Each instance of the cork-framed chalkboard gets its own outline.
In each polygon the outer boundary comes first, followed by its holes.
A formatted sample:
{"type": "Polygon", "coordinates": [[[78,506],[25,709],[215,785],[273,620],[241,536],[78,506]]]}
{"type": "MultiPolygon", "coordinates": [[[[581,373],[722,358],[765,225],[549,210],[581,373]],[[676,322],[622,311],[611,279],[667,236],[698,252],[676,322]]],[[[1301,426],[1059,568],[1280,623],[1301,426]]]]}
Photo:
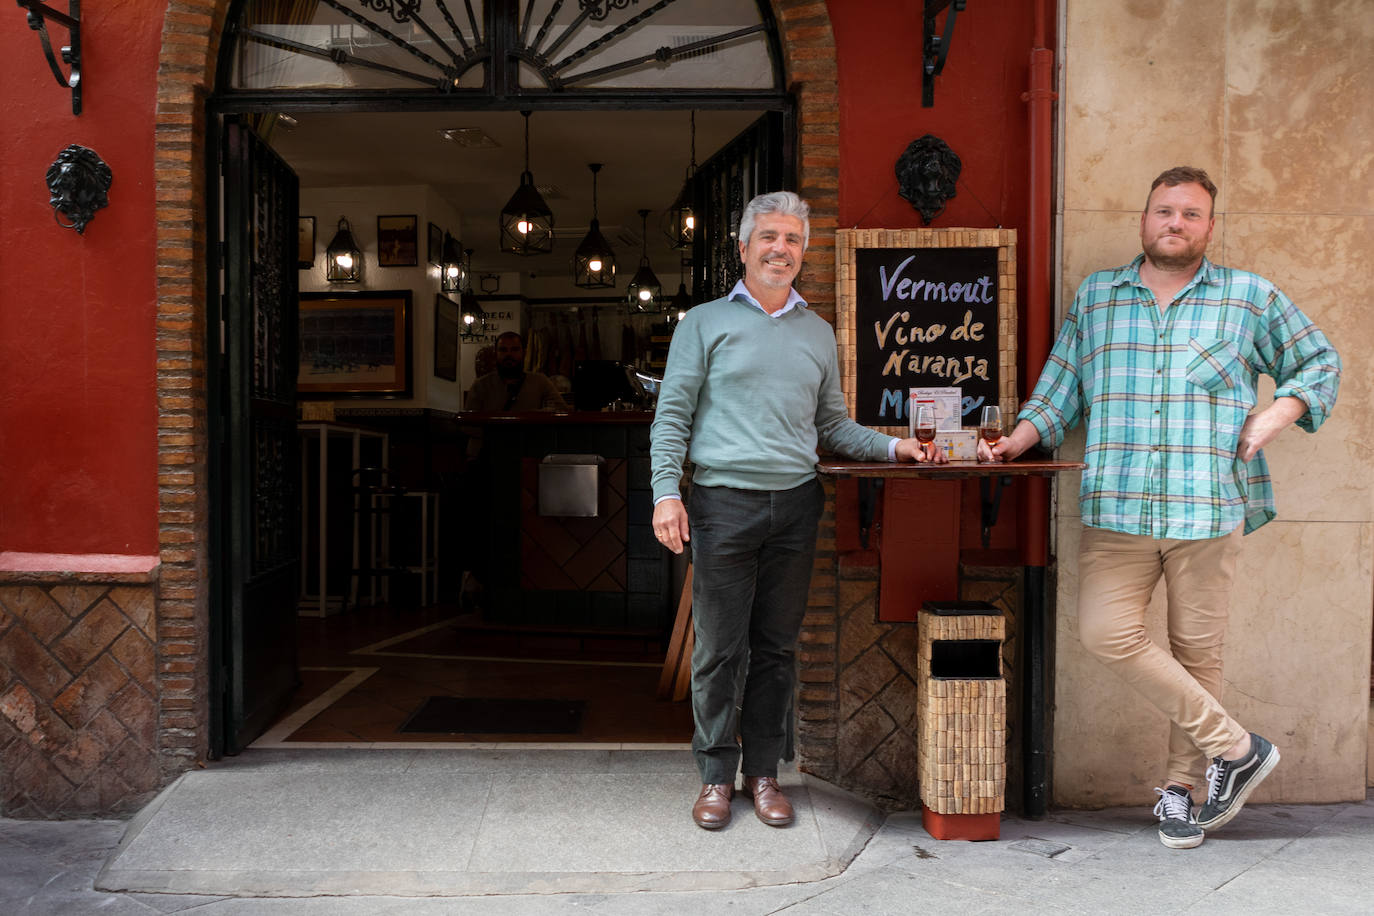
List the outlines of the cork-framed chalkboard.
{"type": "Polygon", "coordinates": [[[893,435],[907,435],[907,389],[960,386],[964,426],[977,426],[982,406],[995,403],[1002,407],[1004,427],[1010,428],[1016,411],[1016,231],[1008,229],[855,229],[836,232],[836,329],[843,389],[848,409],[858,422],[893,435]]]}

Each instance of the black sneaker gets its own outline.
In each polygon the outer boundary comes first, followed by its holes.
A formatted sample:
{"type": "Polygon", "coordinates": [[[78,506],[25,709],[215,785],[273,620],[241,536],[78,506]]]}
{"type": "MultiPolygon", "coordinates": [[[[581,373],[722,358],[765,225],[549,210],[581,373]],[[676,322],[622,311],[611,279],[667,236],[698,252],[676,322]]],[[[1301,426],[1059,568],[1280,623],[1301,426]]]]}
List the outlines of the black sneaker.
{"type": "Polygon", "coordinates": [[[1159,835],[1160,841],[1167,847],[1177,849],[1193,848],[1204,842],[1205,832],[1194,822],[1193,813],[1194,805],[1189,790],[1179,785],[1171,785],[1164,789],[1154,788],[1160,798],[1154,809],[1154,814],[1160,818],[1159,835]]]}
{"type": "Polygon", "coordinates": [[[1238,814],[1251,792],[1274,768],[1280,760],[1279,750],[1261,736],[1251,733],[1251,751],[1241,759],[1230,761],[1215,757],[1206,774],[1208,789],[1207,801],[1202,805],[1197,816],[1197,824],[1207,830],[1213,830],[1227,823],[1238,814]]]}

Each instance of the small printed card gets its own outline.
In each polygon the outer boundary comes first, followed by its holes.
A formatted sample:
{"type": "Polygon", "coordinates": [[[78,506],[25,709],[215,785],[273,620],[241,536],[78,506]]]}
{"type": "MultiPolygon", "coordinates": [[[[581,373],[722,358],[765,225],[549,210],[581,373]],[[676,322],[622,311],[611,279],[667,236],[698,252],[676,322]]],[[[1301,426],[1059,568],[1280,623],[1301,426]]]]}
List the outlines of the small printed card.
{"type": "Polygon", "coordinates": [[[908,415],[909,436],[914,437],[916,408],[922,405],[933,405],[935,409],[936,425],[937,430],[958,430],[962,428],[962,404],[961,387],[920,388],[909,388],[908,415]]]}
{"type": "Polygon", "coordinates": [[[952,429],[938,431],[933,444],[938,448],[944,450],[949,460],[976,460],[977,456],[976,446],[977,440],[977,431],[973,429],[952,429]]]}

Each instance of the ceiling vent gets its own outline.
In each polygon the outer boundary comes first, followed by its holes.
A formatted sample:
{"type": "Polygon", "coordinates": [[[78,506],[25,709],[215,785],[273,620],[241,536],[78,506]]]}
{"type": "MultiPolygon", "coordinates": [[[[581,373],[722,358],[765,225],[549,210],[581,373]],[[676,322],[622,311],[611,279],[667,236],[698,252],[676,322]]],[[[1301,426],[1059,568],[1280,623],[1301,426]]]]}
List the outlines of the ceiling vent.
{"type": "Polygon", "coordinates": [[[477,127],[442,128],[438,131],[443,139],[453,142],[464,148],[481,149],[499,148],[500,144],[496,141],[482,129],[477,127]]]}

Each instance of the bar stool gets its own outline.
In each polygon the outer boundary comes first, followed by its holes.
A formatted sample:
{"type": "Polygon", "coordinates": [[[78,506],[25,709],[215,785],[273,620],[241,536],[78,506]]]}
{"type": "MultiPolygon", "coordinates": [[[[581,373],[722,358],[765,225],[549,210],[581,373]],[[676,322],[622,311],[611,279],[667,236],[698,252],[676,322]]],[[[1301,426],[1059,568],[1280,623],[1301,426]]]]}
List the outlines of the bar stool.
{"type": "Polygon", "coordinates": [[[390,551],[391,519],[399,498],[407,493],[406,488],[391,484],[388,469],[376,467],[354,468],[352,475],[353,498],[352,565],[348,598],[354,608],[360,605],[362,593],[365,589],[372,604],[376,604],[381,583],[380,597],[390,600],[389,577],[405,570],[392,565],[390,551]]]}
{"type": "Polygon", "coordinates": [[[419,538],[415,555],[417,563],[403,567],[404,571],[419,575],[421,606],[429,606],[431,597],[438,600],[438,563],[441,495],[439,491],[418,488],[406,490],[401,496],[418,503],[418,528],[419,538]]]}
{"type": "Polygon", "coordinates": [[[393,598],[392,586],[397,575],[413,574],[418,576],[420,606],[427,606],[438,594],[438,537],[440,517],[440,493],[424,488],[409,488],[391,483],[386,469],[368,467],[354,470],[355,518],[353,536],[354,556],[350,595],[355,605],[365,582],[372,603],[376,604],[380,580],[382,597],[390,602],[393,598]],[[402,525],[412,520],[419,522],[410,532],[402,525]]]}

